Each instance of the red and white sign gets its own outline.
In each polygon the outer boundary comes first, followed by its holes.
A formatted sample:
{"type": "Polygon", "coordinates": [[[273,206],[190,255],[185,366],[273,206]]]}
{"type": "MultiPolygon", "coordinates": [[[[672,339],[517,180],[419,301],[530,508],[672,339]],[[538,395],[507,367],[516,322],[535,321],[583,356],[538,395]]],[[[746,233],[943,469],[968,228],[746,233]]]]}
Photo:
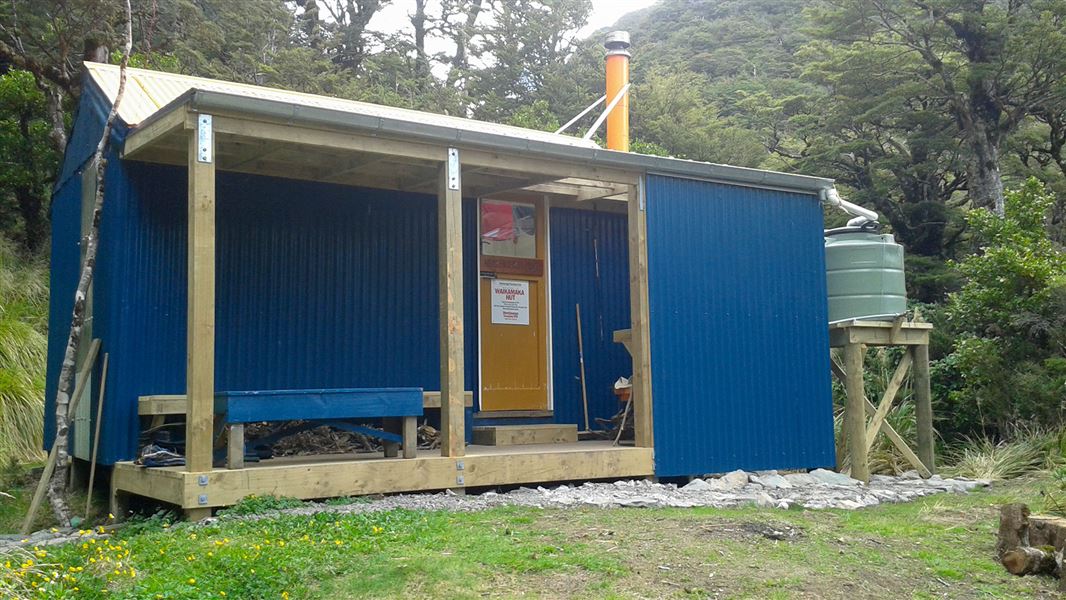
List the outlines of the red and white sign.
{"type": "Polygon", "coordinates": [[[529,325],[529,281],[494,279],[491,282],[491,323],[496,324],[521,325],[529,325]]]}

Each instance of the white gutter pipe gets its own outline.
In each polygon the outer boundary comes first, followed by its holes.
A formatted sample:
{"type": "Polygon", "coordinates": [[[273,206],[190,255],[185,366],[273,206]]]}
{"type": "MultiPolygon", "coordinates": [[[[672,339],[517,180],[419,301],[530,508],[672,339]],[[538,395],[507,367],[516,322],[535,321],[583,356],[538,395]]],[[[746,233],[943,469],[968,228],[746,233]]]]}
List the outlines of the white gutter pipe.
{"type": "Polygon", "coordinates": [[[875,222],[879,220],[878,213],[847,201],[842,198],[835,187],[822,188],[820,196],[822,201],[828,204],[839,208],[855,218],[848,221],[847,226],[860,226],[868,222],[875,222]]]}

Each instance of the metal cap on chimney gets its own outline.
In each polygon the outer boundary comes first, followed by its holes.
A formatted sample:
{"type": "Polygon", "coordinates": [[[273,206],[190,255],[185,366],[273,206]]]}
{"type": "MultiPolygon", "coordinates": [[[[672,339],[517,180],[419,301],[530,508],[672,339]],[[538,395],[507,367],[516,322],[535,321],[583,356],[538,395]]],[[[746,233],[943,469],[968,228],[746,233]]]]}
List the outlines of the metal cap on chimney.
{"type": "Polygon", "coordinates": [[[607,55],[613,55],[618,54],[620,55],[631,56],[628,49],[631,45],[629,32],[625,31],[614,31],[607,34],[604,43],[605,48],[608,50],[607,55]]]}

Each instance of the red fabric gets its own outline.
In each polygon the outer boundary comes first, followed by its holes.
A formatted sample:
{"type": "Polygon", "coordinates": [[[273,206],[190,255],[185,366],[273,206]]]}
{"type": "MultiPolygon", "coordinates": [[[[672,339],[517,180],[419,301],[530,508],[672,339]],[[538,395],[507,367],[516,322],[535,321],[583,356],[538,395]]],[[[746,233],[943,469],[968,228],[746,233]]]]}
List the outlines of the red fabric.
{"type": "Polygon", "coordinates": [[[481,236],[483,240],[498,241],[514,240],[516,236],[513,209],[510,204],[483,203],[481,207],[481,236]]]}

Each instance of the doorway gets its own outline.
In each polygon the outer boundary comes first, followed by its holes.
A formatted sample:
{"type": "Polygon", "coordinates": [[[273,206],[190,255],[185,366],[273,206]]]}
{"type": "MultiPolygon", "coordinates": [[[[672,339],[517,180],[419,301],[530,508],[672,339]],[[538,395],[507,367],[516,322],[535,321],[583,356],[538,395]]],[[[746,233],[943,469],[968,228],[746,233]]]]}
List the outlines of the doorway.
{"type": "Polygon", "coordinates": [[[479,204],[479,230],[481,377],[481,411],[542,411],[549,409],[548,366],[548,329],[545,226],[546,218],[545,202],[538,200],[518,202],[484,199],[479,204]]]}

